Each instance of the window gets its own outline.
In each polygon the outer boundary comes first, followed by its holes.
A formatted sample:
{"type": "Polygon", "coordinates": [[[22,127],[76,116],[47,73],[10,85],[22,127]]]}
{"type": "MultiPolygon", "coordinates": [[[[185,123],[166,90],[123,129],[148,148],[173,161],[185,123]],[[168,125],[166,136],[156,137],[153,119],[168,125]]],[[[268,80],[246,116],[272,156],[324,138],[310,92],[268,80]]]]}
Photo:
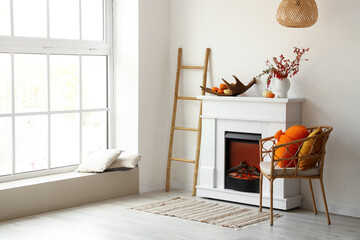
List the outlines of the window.
{"type": "Polygon", "coordinates": [[[109,133],[111,128],[112,100],[112,90],[111,25],[111,0],[1,0],[0,5],[0,175],[1,179],[14,179],[28,176],[41,175],[73,168],[93,152],[111,146],[112,137],[109,133]]]}

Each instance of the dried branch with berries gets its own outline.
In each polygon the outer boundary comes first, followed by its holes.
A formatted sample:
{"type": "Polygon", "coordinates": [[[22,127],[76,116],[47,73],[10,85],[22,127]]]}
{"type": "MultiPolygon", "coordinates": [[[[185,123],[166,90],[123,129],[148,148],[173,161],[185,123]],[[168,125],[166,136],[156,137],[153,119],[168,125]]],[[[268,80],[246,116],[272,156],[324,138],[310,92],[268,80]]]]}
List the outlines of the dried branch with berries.
{"type": "MultiPolygon", "coordinates": [[[[268,74],[267,83],[267,87],[268,89],[271,82],[271,79],[275,77],[281,80],[285,78],[294,76],[295,75],[299,72],[299,64],[304,53],[309,51],[309,48],[303,49],[305,48],[299,48],[295,47],[294,50],[295,55],[296,53],[296,58],[292,61],[288,60],[290,59],[285,59],[283,55],[282,54],[278,57],[280,58],[273,57],[273,63],[272,63],[268,60],[267,59],[266,64],[267,68],[266,69],[262,71],[263,72],[256,77],[260,78],[263,74],[264,75],[268,74]]],[[[304,59],[302,60],[308,61],[308,59],[304,59]]]]}

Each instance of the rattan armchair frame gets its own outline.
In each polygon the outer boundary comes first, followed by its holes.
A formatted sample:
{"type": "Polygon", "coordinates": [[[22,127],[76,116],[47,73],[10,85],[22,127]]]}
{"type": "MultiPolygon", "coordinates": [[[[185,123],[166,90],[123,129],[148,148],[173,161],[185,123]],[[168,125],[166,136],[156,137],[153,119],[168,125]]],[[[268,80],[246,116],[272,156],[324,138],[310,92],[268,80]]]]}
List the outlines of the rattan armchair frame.
{"type": "Polygon", "coordinates": [[[276,145],[276,140],[274,136],[265,138],[259,140],[260,148],[260,162],[270,159],[271,163],[270,168],[271,166],[270,174],[266,174],[261,170],[260,172],[259,211],[262,212],[262,185],[263,177],[267,178],[270,183],[270,226],[273,226],[273,184],[274,180],[278,178],[299,179],[308,179],[309,182],[312,199],[314,213],[317,214],[317,210],[311,180],[314,179],[319,179],[326,213],[327,218],[327,222],[330,226],[331,223],[329,215],[323,181],[323,174],[325,150],[325,146],[333,127],[325,125],[307,128],[310,133],[321,127],[322,133],[317,135],[286,143],[287,144],[276,145]],[[299,167],[300,160],[311,159],[318,159],[315,167],[319,167],[319,174],[317,175],[306,176],[298,175],[299,171],[301,171],[299,167]],[[321,141],[321,148],[318,152],[308,155],[299,157],[298,155],[303,144],[308,140],[312,140],[311,152],[313,152],[314,144],[317,141],[321,141]],[[280,148],[286,148],[286,153],[290,153],[289,149],[291,144],[293,147],[295,143],[298,146],[295,154],[286,154],[291,156],[283,159],[282,156],[276,156],[276,150],[280,148]],[[287,166],[280,169],[277,167],[277,174],[275,174],[275,168],[281,161],[287,166]],[[296,167],[289,167],[292,163],[296,167]],[[286,164],[284,161],[290,162],[286,164]]]}

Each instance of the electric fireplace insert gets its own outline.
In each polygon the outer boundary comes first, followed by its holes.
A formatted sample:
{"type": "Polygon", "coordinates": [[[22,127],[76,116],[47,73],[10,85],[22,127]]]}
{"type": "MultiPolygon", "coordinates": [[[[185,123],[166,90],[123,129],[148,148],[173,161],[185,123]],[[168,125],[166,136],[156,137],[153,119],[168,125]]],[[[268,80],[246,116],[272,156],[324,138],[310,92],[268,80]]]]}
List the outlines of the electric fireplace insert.
{"type": "Polygon", "coordinates": [[[259,152],[259,141],[261,138],[261,134],[246,133],[232,132],[225,132],[225,188],[239,191],[248,192],[259,193],[259,187],[260,169],[259,165],[260,161],[259,152]]]}

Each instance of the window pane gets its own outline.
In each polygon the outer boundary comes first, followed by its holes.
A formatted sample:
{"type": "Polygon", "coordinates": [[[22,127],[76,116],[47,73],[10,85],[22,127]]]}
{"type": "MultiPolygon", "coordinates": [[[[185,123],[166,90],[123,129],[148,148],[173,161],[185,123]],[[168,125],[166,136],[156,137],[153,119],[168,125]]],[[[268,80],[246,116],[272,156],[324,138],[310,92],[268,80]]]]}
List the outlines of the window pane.
{"type": "Polygon", "coordinates": [[[103,22],[104,18],[103,13],[103,0],[82,0],[81,4],[82,16],[82,39],[87,40],[93,40],[102,41],[103,39],[103,22]]]}
{"type": "Polygon", "coordinates": [[[72,110],[79,109],[79,56],[61,55],[51,55],[50,58],[50,102],[51,110],[72,110]]]}
{"type": "Polygon", "coordinates": [[[107,67],[106,56],[83,56],[82,59],[82,106],[84,109],[95,108],[105,108],[107,104],[107,98],[107,67]]]}
{"type": "Polygon", "coordinates": [[[15,118],[15,169],[16,173],[38,170],[47,168],[48,158],[48,120],[47,116],[41,115],[36,116],[23,116],[15,118]]]}
{"type": "Polygon", "coordinates": [[[50,27],[50,38],[73,39],[79,39],[80,37],[79,20],[80,22],[79,13],[79,0],[49,0],[49,5],[50,27]]]}
{"type": "Polygon", "coordinates": [[[79,112],[74,114],[56,114],[51,116],[51,135],[50,133],[51,138],[50,142],[51,144],[51,168],[78,164],[80,159],[79,150],[79,135],[80,131],[79,122],[79,112]]]}
{"type": "Polygon", "coordinates": [[[13,0],[14,22],[14,36],[37,37],[47,37],[47,5],[46,0],[13,0]]]}
{"type": "Polygon", "coordinates": [[[0,113],[7,113],[11,112],[11,95],[12,97],[11,90],[11,61],[10,54],[0,54],[0,113]]]}
{"type": "Polygon", "coordinates": [[[85,161],[92,153],[101,149],[107,149],[107,112],[94,112],[92,113],[82,113],[82,145],[83,149],[82,153],[83,161],[85,161]]]}
{"type": "Polygon", "coordinates": [[[26,112],[43,111],[47,110],[47,61],[45,55],[27,54],[14,54],[14,66],[15,88],[15,112],[26,112]]]}
{"type": "Polygon", "coordinates": [[[12,129],[11,118],[9,117],[3,117],[1,118],[0,119],[0,175],[4,175],[11,174],[12,172],[12,129]]]}
{"type": "Polygon", "coordinates": [[[0,3],[0,35],[11,35],[11,30],[10,11],[10,0],[1,0],[0,3]]]}

